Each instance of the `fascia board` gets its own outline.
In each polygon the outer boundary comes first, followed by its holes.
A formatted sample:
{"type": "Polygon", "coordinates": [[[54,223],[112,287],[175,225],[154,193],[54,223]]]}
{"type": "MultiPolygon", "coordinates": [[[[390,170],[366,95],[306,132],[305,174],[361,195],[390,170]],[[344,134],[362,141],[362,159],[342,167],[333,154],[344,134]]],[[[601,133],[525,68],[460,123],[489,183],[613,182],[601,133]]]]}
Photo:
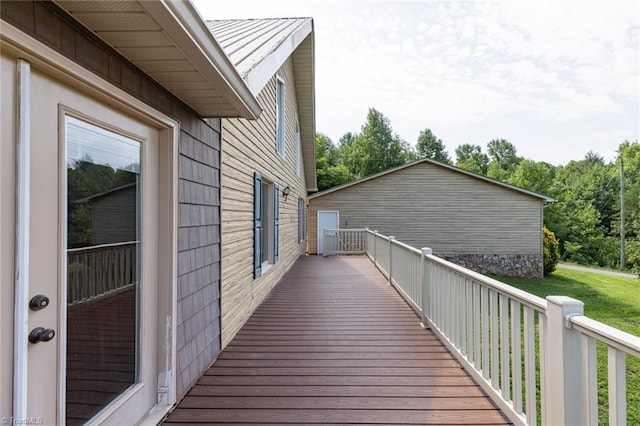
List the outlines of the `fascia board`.
{"type": "Polygon", "coordinates": [[[248,72],[245,78],[245,82],[254,96],[258,95],[268,82],[295,50],[313,30],[312,24],[312,20],[308,19],[302,24],[270,53],[248,72]]]}
{"type": "Polygon", "coordinates": [[[188,0],[179,2],[163,0],[160,1],[141,1],[140,4],[150,16],[160,24],[168,38],[174,42],[176,46],[202,75],[230,102],[242,117],[256,120],[260,115],[262,110],[256,98],[211,33],[195,8],[188,0]]]}

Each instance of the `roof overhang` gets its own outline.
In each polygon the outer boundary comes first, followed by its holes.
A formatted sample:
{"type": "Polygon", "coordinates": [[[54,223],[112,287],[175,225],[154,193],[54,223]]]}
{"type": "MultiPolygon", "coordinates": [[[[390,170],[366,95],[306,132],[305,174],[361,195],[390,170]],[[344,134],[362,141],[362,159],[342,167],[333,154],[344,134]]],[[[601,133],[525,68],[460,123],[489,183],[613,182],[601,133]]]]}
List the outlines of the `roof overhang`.
{"type": "Polygon", "coordinates": [[[316,131],[315,108],[315,71],[314,34],[312,30],[300,44],[293,55],[294,72],[297,88],[297,94],[299,121],[301,136],[301,142],[303,159],[305,166],[305,176],[308,192],[317,192],[316,149],[315,137],[316,131]]]}
{"type": "Polygon", "coordinates": [[[183,101],[203,117],[239,117],[255,119],[261,114],[261,108],[252,92],[211,33],[195,8],[189,1],[170,1],[166,0],[148,1],[84,1],[54,0],[59,6],[165,88],[183,101]]]}
{"type": "Polygon", "coordinates": [[[314,27],[312,18],[276,18],[274,19],[258,19],[207,21],[209,28],[255,96],[259,94],[287,60],[292,57],[295,82],[302,150],[308,192],[317,192],[315,149],[315,56],[314,27]]]}
{"type": "Polygon", "coordinates": [[[288,34],[287,38],[283,41],[246,73],[245,80],[253,94],[257,96],[267,83],[286,61],[310,35],[313,40],[313,23],[312,19],[304,19],[300,25],[288,34]]]}

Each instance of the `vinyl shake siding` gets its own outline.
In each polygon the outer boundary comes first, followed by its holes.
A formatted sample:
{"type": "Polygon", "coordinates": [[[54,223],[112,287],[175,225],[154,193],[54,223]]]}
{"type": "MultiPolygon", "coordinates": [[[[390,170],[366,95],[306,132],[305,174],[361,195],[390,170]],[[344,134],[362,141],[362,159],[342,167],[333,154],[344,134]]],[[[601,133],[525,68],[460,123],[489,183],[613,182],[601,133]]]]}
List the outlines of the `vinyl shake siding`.
{"type": "Polygon", "coordinates": [[[264,110],[258,120],[222,119],[222,268],[221,306],[222,318],[222,347],[229,342],[272,288],[298,257],[305,253],[306,245],[298,242],[298,197],[306,198],[306,185],[304,177],[304,163],[299,177],[296,173],[295,121],[297,114],[297,105],[293,65],[290,57],[256,97],[264,110]],[[279,257],[277,262],[255,279],[253,277],[254,233],[254,172],[260,173],[263,178],[279,186],[279,257]],[[285,82],[285,155],[284,159],[277,153],[276,138],[276,86],[277,76],[285,82]],[[291,190],[286,202],[281,192],[287,185],[291,190]]]}
{"type": "MultiPolygon", "coordinates": [[[[220,120],[203,118],[93,34],[69,17],[54,4],[47,2],[20,1],[16,2],[2,2],[2,18],[43,43],[156,109],[180,121],[179,149],[178,226],[178,243],[177,358],[177,392],[180,396],[211,362],[220,350],[219,292],[220,280],[220,221],[219,216],[220,120]]],[[[5,352],[11,354],[10,345],[5,352]]]]}

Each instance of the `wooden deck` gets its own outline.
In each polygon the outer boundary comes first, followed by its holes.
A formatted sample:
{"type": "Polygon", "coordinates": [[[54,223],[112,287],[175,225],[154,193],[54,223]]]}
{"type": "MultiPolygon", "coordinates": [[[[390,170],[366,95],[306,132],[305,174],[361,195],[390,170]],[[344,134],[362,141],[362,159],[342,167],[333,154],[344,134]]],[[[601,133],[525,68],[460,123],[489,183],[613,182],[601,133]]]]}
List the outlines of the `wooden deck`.
{"type": "Polygon", "coordinates": [[[415,314],[366,257],[330,257],[308,256],[300,258],[214,363],[165,421],[169,424],[217,423],[242,424],[509,424],[506,419],[430,331],[422,329],[415,314]]]}

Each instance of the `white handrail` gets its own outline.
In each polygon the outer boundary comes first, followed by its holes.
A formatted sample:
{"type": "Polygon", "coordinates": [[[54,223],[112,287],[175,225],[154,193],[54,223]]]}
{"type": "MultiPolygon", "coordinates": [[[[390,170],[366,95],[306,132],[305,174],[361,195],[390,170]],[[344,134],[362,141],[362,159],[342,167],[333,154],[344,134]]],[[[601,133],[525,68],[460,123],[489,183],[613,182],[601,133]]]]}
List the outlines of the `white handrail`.
{"type": "Polygon", "coordinates": [[[572,327],[582,333],[630,355],[640,358],[640,337],[631,334],[602,323],[598,321],[585,316],[576,315],[569,318],[568,319],[572,327]]]}
{"type": "Polygon", "coordinates": [[[364,254],[366,251],[366,240],[365,229],[323,229],[323,256],[332,255],[357,254],[364,254]]]}
{"type": "Polygon", "coordinates": [[[625,354],[640,358],[640,338],[584,316],[582,302],[566,297],[549,296],[546,300],[437,257],[428,249],[420,250],[374,231],[366,229],[367,255],[420,316],[424,326],[430,328],[443,343],[513,422],[520,425],[549,424],[598,424],[598,394],[596,341],[608,346],[608,365],[609,425],[626,424],[626,376],[625,354]]]}

